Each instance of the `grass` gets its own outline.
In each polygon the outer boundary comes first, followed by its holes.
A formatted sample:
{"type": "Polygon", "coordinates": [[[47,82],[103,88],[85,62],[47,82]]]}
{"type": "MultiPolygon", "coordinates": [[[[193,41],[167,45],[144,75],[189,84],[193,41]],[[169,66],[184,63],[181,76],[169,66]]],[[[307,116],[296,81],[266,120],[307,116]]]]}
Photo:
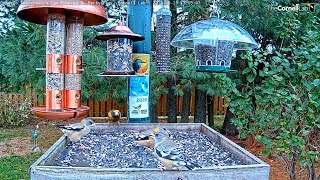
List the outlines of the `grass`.
{"type": "MultiPolygon", "coordinates": [[[[43,154],[41,153],[31,153],[31,149],[25,156],[20,156],[12,155],[0,157],[0,180],[13,180],[26,179],[30,179],[29,167],[43,154]]],[[[40,131],[38,140],[39,146],[44,153],[62,134],[59,130],[51,126],[43,126],[39,128],[40,131]]],[[[0,128],[0,142],[5,142],[11,140],[15,138],[21,138],[32,137],[31,126],[24,126],[26,127],[12,128],[0,128]]]]}
{"type": "Polygon", "coordinates": [[[2,142],[10,140],[17,137],[27,137],[31,135],[31,131],[29,127],[20,127],[16,128],[0,128],[0,142],[2,142]]]}
{"type": "Polygon", "coordinates": [[[41,156],[39,155],[41,154],[29,154],[25,156],[9,156],[1,157],[0,160],[0,179],[5,180],[11,180],[26,179],[30,179],[29,168],[32,163],[41,156]]]}

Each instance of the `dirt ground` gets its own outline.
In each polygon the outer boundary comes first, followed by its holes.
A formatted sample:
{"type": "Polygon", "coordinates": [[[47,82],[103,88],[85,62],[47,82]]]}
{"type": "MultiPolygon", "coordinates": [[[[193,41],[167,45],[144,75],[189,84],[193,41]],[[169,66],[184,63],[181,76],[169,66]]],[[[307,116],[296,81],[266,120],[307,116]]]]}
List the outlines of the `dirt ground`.
{"type": "MultiPolygon", "coordinates": [[[[250,152],[265,162],[270,165],[270,170],[271,168],[270,175],[270,180],[290,180],[289,176],[285,171],[282,166],[280,162],[277,158],[269,157],[264,157],[261,152],[264,147],[263,145],[255,141],[254,141],[252,137],[250,137],[245,140],[240,140],[235,137],[231,136],[227,136],[229,139],[243,147],[248,151],[250,152]]],[[[306,180],[308,179],[306,170],[303,170],[299,177],[297,172],[297,180],[301,179],[302,180],[306,180]]],[[[320,180],[320,163],[319,161],[316,165],[316,177],[320,180]]]]}
{"type": "Polygon", "coordinates": [[[2,156],[6,156],[14,154],[14,155],[21,156],[27,155],[30,151],[31,153],[32,145],[32,139],[28,137],[26,138],[17,137],[10,140],[4,142],[0,142],[0,157],[2,156]]]}

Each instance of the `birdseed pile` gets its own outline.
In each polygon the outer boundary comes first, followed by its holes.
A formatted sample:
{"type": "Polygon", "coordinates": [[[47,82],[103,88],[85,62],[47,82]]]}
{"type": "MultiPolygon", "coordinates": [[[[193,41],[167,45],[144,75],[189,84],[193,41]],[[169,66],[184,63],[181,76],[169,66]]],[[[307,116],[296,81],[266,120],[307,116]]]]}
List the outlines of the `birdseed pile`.
{"type": "MultiPolygon", "coordinates": [[[[159,168],[159,162],[153,154],[153,151],[144,147],[138,145],[134,142],[134,138],[138,131],[94,131],[89,134],[77,142],[69,142],[65,149],[55,161],[56,166],[90,167],[123,168],[159,168]]],[[[244,165],[238,158],[201,133],[193,131],[189,132],[181,131],[183,132],[172,131],[172,139],[177,145],[182,155],[183,159],[189,162],[196,163],[202,167],[219,166],[244,165]]]]}

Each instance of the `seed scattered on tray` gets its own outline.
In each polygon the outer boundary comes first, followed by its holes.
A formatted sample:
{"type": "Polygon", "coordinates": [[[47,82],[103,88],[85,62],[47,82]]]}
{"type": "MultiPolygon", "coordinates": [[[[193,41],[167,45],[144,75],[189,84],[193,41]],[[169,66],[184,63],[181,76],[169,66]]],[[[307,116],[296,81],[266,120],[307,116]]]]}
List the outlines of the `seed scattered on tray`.
{"type": "MultiPolygon", "coordinates": [[[[159,162],[153,154],[152,150],[140,146],[134,143],[134,136],[139,132],[131,130],[133,131],[94,131],[77,142],[69,143],[60,155],[55,161],[55,165],[60,166],[89,167],[123,168],[159,168],[159,162]]],[[[173,140],[178,146],[181,151],[182,156],[185,160],[199,164],[201,167],[220,166],[245,165],[238,158],[199,132],[190,132],[184,131],[182,132],[172,132],[172,136],[173,140]]]]}

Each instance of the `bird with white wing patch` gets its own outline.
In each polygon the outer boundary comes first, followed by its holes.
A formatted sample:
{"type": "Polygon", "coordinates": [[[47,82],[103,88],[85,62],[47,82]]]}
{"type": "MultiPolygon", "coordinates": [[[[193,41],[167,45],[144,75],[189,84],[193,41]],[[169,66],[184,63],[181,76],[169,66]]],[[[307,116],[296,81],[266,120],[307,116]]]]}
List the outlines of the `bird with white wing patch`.
{"type": "Polygon", "coordinates": [[[95,124],[91,119],[87,118],[84,119],[80,121],[82,122],[78,123],[63,125],[54,125],[57,127],[63,132],[64,132],[67,137],[68,137],[71,142],[76,141],[80,140],[80,139],[88,134],[89,134],[90,131],[92,126],[96,125],[95,124]]]}
{"type": "Polygon", "coordinates": [[[154,153],[155,155],[162,164],[164,167],[164,169],[175,169],[180,170],[185,169],[192,170],[196,168],[202,168],[198,165],[190,162],[187,162],[182,158],[180,153],[177,147],[176,143],[174,143],[168,134],[159,131],[159,129],[155,128],[154,131],[154,137],[153,135],[155,145],[154,146],[154,153]]]}

